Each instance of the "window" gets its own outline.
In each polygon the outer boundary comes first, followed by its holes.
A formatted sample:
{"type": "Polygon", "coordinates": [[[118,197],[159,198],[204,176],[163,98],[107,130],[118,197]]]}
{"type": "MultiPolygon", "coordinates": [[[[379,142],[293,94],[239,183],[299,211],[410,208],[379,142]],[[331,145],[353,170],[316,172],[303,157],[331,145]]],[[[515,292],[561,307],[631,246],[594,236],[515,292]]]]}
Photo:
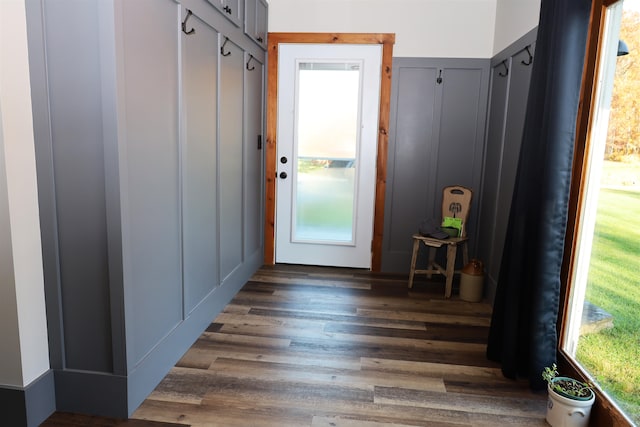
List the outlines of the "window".
{"type": "Polygon", "coordinates": [[[578,143],[585,141],[584,152],[579,150],[576,159],[580,176],[575,219],[577,224],[571,262],[568,298],[561,345],[566,357],[574,361],[631,420],[640,426],[640,261],[640,131],[640,0],[625,0],[602,6],[601,20],[597,34],[597,50],[594,46],[593,31],[589,54],[595,56],[591,88],[592,100],[586,130],[582,137],[578,131],[578,143]]]}

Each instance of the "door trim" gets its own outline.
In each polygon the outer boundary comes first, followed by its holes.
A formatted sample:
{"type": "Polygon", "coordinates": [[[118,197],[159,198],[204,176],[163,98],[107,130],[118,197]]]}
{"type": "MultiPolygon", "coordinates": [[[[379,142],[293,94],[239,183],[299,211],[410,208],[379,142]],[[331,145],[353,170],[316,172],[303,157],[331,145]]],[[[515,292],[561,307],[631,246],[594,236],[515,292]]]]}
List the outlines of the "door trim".
{"type": "Polygon", "coordinates": [[[382,54],[379,117],[378,122],[378,139],[376,167],[376,180],[371,271],[380,271],[381,267],[382,244],[383,236],[388,144],[392,65],[392,52],[396,34],[390,33],[268,33],[268,64],[266,121],[267,127],[265,149],[265,211],[264,244],[264,265],[271,265],[275,264],[275,227],[277,148],[276,137],[277,133],[278,65],[278,47],[280,43],[355,44],[382,44],[382,54]]]}

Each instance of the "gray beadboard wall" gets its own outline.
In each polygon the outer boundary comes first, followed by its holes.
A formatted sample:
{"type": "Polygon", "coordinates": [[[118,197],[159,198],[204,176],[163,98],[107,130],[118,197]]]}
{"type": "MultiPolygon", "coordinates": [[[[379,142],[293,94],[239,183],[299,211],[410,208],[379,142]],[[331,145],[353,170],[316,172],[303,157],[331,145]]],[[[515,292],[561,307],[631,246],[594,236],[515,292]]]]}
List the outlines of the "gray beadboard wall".
{"type": "MultiPolygon", "coordinates": [[[[417,231],[420,221],[425,218],[441,218],[442,188],[449,185],[461,185],[471,188],[474,192],[470,216],[467,227],[470,238],[469,252],[472,257],[476,253],[478,226],[478,211],[482,197],[481,184],[484,150],[484,141],[490,70],[490,61],[478,59],[394,58],[393,68],[387,179],[382,264],[382,271],[408,273],[410,264],[412,245],[411,235],[417,231]]],[[[421,254],[420,259],[424,261],[425,255],[421,254]]]]}
{"type": "Polygon", "coordinates": [[[532,66],[535,59],[535,44],[537,29],[528,33],[492,59],[490,103],[487,130],[481,205],[480,203],[477,255],[485,264],[485,295],[488,302],[494,300],[501,263],[518,163],[526,110],[532,66]]]}

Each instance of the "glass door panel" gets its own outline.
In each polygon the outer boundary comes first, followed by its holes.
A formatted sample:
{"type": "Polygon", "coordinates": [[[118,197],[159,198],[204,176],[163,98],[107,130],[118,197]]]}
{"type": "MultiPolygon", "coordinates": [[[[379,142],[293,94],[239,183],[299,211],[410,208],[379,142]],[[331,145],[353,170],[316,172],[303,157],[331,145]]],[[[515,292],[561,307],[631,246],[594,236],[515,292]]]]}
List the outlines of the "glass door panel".
{"type": "Polygon", "coordinates": [[[360,63],[298,62],[298,86],[296,175],[294,203],[295,217],[293,240],[297,242],[306,241],[331,241],[335,243],[353,244],[355,206],[357,155],[359,132],[359,105],[361,81],[360,63]]]}

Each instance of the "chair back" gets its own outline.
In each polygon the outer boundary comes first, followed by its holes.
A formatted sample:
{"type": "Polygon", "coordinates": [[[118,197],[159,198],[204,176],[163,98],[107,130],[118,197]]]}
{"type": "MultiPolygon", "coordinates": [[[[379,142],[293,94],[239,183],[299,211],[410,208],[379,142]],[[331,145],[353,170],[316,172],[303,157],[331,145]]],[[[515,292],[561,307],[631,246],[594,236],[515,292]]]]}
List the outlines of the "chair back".
{"type": "Polygon", "coordinates": [[[471,189],[461,186],[448,186],[443,189],[442,208],[442,217],[453,217],[462,219],[462,236],[466,236],[466,225],[469,215],[473,192],[471,189]]]}

